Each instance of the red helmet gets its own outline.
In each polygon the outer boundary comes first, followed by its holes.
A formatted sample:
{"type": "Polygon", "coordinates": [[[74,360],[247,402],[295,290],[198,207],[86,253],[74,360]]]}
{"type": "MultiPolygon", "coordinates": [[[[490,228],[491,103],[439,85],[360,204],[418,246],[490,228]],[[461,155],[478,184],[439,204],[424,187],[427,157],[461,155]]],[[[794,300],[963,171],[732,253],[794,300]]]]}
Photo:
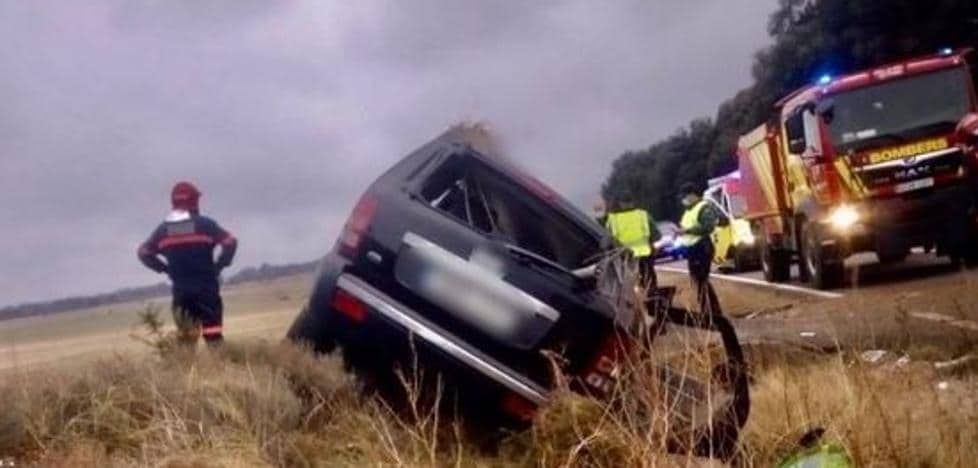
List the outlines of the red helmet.
{"type": "Polygon", "coordinates": [[[173,208],[190,211],[197,211],[199,207],[198,203],[201,193],[191,182],[181,181],[174,185],[171,194],[171,200],[173,208]]]}

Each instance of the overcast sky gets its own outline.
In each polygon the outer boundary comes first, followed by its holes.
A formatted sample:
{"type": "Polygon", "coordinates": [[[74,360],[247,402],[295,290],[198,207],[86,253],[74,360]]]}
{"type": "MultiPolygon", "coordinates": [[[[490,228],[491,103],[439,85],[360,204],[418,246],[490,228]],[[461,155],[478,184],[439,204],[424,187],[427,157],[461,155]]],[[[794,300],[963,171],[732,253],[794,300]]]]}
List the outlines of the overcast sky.
{"type": "Polygon", "coordinates": [[[177,179],[191,179],[203,189],[202,209],[240,237],[240,252],[234,269],[263,262],[278,263],[315,259],[327,251],[358,193],[385,167],[458,120],[486,120],[504,138],[512,156],[582,206],[592,203],[612,161],[623,150],[643,148],[697,116],[712,116],[718,103],[749,83],[752,52],[767,43],[764,24],[776,0],[514,1],[442,1],[90,0],[84,1],[0,0],[0,271],[0,304],[99,292],[162,280],[136,262],[135,249],[168,211],[168,190],[177,179]]]}

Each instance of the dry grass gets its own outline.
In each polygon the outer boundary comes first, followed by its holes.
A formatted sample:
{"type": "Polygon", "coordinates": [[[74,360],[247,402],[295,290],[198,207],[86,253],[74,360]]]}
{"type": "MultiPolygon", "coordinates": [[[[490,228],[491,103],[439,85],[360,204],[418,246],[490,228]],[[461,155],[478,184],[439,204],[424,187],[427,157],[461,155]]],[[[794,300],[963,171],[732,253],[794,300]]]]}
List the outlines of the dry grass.
{"type": "MultiPolygon", "coordinates": [[[[675,401],[665,397],[647,360],[632,362],[628,385],[609,402],[599,402],[563,390],[539,413],[532,429],[506,436],[491,448],[473,441],[462,424],[441,412],[429,410],[415,392],[407,411],[393,411],[377,399],[364,397],[334,358],[319,358],[292,345],[261,342],[229,343],[222,350],[189,352],[172,346],[160,329],[148,341],[158,351],[152,356],[121,355],[69,371],[21,373],[0,383],[0,458],[41,466],[164,466],[168,467],[307,466],[543,466],[548,467],[705,466],[692,456],[666,455],[667,422],[675,418],[675,401]]],[[[890,359],[871,365],[845,355],[817,355],[773,347],[752,349],[749,356],[753,363],[753,407],[734,466],[771,466],[797,447],[797,438],[814,427],[824,427],[827,440],[843,443],[859,466],[969,466],[978,456],[978,381],[969,369],[942,376],[928,362],[897,363],[890,359]]],[[[717,360],[708,340],[701,345],[686,345],[681,368],[710,367],[717,360]]],[[[405,384],[412,390],[414,380],[406,377],[405,384]]]]}
{"type": "Polygon", "coordinates": [[[395,422],[397,418],[378,401],[359,398],[356,385],[343,374],[334,359],[317,359],[304,350],[287,345],[253,343],[246,345],[230,344],[221,352],[170,353],[163,357],[138,360],[120,356],[68,374],[32,374],[5,385],[0,431],[0,453],[44,466],[357,466],[372,464],[423,466],[450,460],[451,450],[428,450],[429,437],[420,437],[395,422]]]}
{"type": "Polygon", "coordinates": [[[833,355],[814,360],[808,364],[776,365],[759,374],[752,388],[755,398],[755,409],[748,423],[742,443],[751,460],[773,460],[783,455],[790,443],[812,428],[821,427],[826,430],[826,438],[842,442],[848,449],[857,466],[902,467],[970,467],[978,457],[978,382],[972,373],[958,376],[942,375],[928,362],[900,362],[896,359],[870,364],[855,356],[833,355]]]}

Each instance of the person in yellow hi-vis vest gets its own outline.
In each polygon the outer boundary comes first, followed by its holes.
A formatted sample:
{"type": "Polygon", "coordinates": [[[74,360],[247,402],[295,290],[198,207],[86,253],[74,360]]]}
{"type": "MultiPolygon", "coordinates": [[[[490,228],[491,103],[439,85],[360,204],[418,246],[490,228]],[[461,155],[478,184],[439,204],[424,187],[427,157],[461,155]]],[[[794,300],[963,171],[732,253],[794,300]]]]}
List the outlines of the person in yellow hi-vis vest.
{"type": "Polygon", "coordinates": [[[710,203],[702,198],[694,185],[688,183],[681,186],[680,193],[681,201],[685,210],[680,222],[681,234],[679,238],[679,243],[686,251],[689,274],[696,288],[701,310],[706,313],[712,313],[720,310],[717,296],[709,282],[709,277],[712,260],[714,256],[714,248],[710,236],[720,220],[720,215],[710,203]]]}
{"type": "Polygon", "coordinates": [[[605,226],[620,245],[628,249],[633,259],[637,261],[641,283],[647,287],[656,287],[656,277],[654,267],[654,248],[653,244],[660,236],[651,216],[643,209],[635,207],[635,204],[629,201],[624,201],[618,209],[608,213],[605,222],[605,226]]]}

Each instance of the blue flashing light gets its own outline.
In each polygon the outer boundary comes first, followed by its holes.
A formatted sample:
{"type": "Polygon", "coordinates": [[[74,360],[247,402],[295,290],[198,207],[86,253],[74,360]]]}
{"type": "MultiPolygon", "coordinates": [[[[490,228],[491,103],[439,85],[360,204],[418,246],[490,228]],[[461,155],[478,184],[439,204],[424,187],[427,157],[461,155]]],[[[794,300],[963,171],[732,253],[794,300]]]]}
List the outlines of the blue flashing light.
{"type": "Polygon", "coordinates": [[[817,82],[820,85],[827,85],[831,83],[832,79],[831,75],[826,74],[820,77],[817,82]]]}
{"type": "Polygon", "coordinates": [[[940,49],[939,54],[943,56],[948,56],[953,55],[954,51],[951,47],[948,47],[940,49]]]}

